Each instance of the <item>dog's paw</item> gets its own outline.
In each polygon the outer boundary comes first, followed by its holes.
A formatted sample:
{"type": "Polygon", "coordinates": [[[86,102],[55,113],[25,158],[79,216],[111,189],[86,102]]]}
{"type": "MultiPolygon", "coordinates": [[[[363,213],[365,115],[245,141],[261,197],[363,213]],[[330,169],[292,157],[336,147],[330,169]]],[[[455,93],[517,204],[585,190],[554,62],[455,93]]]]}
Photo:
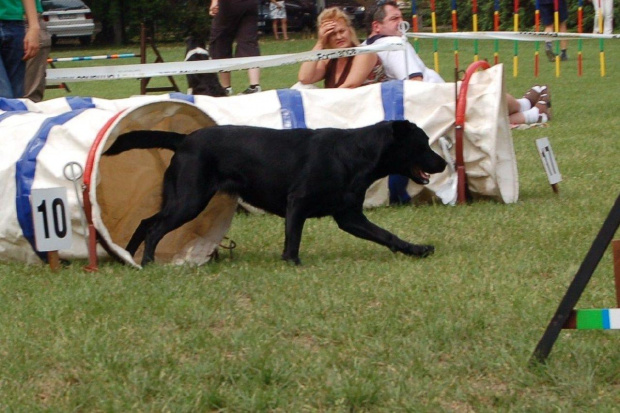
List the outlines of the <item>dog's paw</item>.
{"type": "Polygon", "coordinates": [[[300,257],[291,257],[286,254],[282,254],[282,260],[295,265],[301,265],[301,260],[298,258],[300,257]]]}
{"type": "Polygon", "coordinates": [[[406,248],[402,252],[408,255],[415,256],[423,258],[427,257],[433,254],[435,250],[434,246],[430,245],[419,245],[411,244],[406,248]]]}

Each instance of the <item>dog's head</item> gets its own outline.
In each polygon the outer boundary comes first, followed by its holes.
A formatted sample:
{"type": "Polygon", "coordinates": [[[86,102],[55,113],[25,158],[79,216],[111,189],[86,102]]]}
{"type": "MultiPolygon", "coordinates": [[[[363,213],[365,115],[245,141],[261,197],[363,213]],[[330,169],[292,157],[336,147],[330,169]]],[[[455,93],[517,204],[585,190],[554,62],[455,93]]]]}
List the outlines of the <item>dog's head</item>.
{"type": "Polygon", "coordinates": [[[209,54],[205,47],[206,47],[204,40],[190,36],[185,39],[186,47],[186,54],[185,61],[209,60],[210,58],[209,54]]]}
{"type": "Polygon", "coordinates": [[[393,131],[394,145],[392,145],[391,152],[392,161],[397,173],[408,177],[418,184],[424,185],[429,183],[430,174],[442,172],[445,168],[447,164],[445,160],[431,149],[429,143],[429,138],[425,132],[415,124],[405,120],[406,121],[395,121],[391,122],[393,131]]]}
{"type": "Polygon", "coordinates": [[[190,52],[188,51],[198,48],[206,49],[206,44],[204,40],[191,35],[185,39],[186,48],[186,52],[190,52]]]}

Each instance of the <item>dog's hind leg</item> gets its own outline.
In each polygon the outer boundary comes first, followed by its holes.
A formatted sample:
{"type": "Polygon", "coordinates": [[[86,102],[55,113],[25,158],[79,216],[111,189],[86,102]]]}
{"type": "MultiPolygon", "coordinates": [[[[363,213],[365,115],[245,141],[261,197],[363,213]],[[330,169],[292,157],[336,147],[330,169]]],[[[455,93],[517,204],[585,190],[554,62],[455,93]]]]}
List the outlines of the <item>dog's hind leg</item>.
{"type": "Polygon", "coordinates": [[[285,241],[282,259],[286,261],[290,261],[298,265],[302,264],[299,258],[299,251],[303,229],[306,217],[301,212],[300,207],[290,206],[296,202],[289,200],[289,205],[287,209],[285,221],[285,241]]]}
{"type": "Polygon", "coordinates": [[[152,216],[141,221],[139,225],[133,234],[125,249],[133,256],[134,256],[136,252],[140,245],[144,240],[148,229],[154,220],[157,218],[158,214],[152,216]]]}
{"type": "Polygon", "coordinates": [[[154,261],[155,250],[157,245],[165,235],[197,217],[205,208],[215,193],[215,190],[207,194],[197,194],[191,201],[186,198],[176,199],[166,203],[160,212],[153,217],[146,219],[153,221],[146,231],[145,242],[145,247],[142,262],[142,266],[154,261]]]}
{"type": "Polygon", "coordinates": [[[399,238],[395,235],[369,221],[361,211],[352,211],[348,210],[334,215],[335,220],[341,229],[357,237],[374,242],[387,247],[392,251],[420,257],[426,257],[434,252],[434,247],[430,245],[418,245],[409,243],[399,238]]]}

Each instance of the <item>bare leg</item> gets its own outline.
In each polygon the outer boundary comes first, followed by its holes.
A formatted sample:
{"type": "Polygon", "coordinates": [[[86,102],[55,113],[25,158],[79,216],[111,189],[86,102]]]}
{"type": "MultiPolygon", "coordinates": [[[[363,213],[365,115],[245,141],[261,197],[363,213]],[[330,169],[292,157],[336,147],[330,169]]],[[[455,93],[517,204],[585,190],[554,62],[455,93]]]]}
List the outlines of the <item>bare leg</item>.
{"type": "Polygon", "coordinates": [[[230,72],[222,72],[218,75],[220,75],[220,82],[224,88],[230,87],[231,85],[231,76],[230,72]]]}
{"type": "Polygon", "coordinates": [[[522,124],[526,123],[524,114],[522,113],[524,112],[518,112],[509,115],[509,120],[511,124],[522,124]]]}
{"type": "Polygon", "coordinates": [[[515,97],[507,93],[506,96],[507,105],[508,109],[508,114],[511,115],[520,112],[521,108],[521,106],[515,97]]]}
{"type": "Polygon", "coordinates": [[[286,40],[290,39],[288,38],[287,29],[287,18],[281,20],[281,22],[282,30],[284,39],[286,40]]]}
{"type": "Polygon", "coordinates": [[[256,85],[260,83],[260,69],[258,68],[251,68],[253,69],[248,69],[248,74],[250,85],[256,85]]]}
{"type": "Polygon", "coordinates": [[[279,39],[277,27],[278,26],[277,24],[278,20],[277,19],[273,19],[272,22],[272,29],[274,36],[274,37],[277,41],[279,39]]]}
{"type": "MultiPolygon", "coordinates": [[[[566,33],[567,31],[567,26],[566,21],[562,22],[561,22],[559,26],[559,31],[563,33],[566,33]]],[[[567,40],[562,40],[561,39],[560,44],[562,50],[566,50],[568,45],[567,40]]]]}

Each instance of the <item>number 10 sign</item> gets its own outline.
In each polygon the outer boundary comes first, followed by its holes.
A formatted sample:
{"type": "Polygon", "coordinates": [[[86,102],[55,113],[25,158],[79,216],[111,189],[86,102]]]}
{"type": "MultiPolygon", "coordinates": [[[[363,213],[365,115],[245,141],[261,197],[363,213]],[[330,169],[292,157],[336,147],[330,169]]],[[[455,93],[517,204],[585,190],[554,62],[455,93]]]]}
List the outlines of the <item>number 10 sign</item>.
{"type": "Polygon", "coordinates": [[[72,240],[72,235],[70,213],[67,200],[67,193],[66,188],[62,187],[56,188],[33,189],[31,195],[31,201],[32,207],[36,249],[41,252],[62,250],[71,248],[72,240]]]}

